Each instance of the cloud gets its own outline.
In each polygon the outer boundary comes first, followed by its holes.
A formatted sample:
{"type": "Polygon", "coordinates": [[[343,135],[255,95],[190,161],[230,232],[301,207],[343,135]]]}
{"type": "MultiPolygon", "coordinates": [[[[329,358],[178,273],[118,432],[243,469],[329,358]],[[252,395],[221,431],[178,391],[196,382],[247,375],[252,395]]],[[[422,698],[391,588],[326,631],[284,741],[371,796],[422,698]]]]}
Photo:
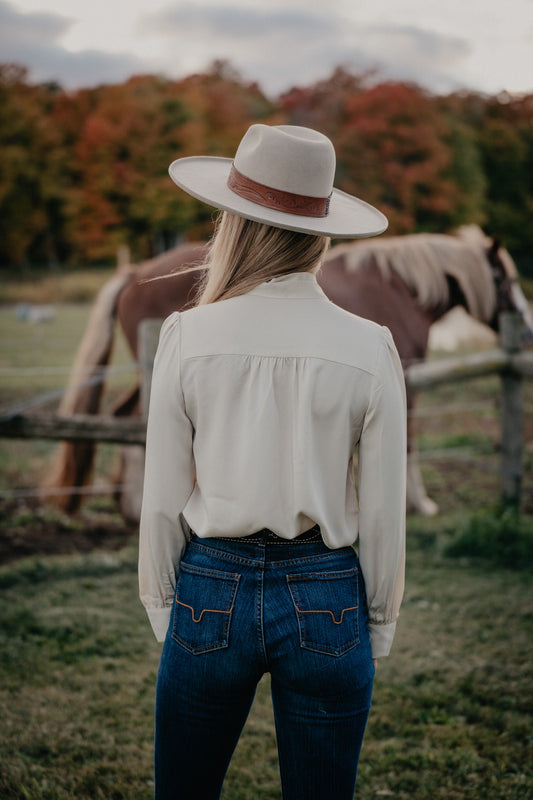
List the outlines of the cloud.
{"type": "Polygon", "coordinates": [[[472,51],[466,39],[432,32],[415,26],[395,25],[356,24],[352,19],[329,13],[323,5],[265,8],[242,6],[235,1],[230,5],[218,5],[212,1],[207,3],[180,3],[144,16],[139,27],[146,34],[164,38],[175,59],[176,52],[189,69],[200,70],[216,58],[225,58],[246,77],[258,81],[267,93],[278,94],[293,85],[307,85],[326,76],[339,65],[360,73],[374,72],[379,78],[416,82],[436,91],[447,91],[459,86],[461,67],[472,51]]]}
{"type": "Polygon", "coordinates": [[[466,39],[437,33],[413,26],[370,25],[364,30],[365,52],[366,57],[374,60],[375,66],[383,76],[399,80],[415,82],[429,87],[436,91],[446,91],[459,86],[461,69],[472,53],[472,47],[466,39]]]}
{"type": "Polygon", "coordinates": [[[133,74],[145,73],[145,64],[135,57],[125,54],[113,54],[95,50],[88,50],[72,53],[62,48],[50,48],[44,47],[37,51],[32,51],[21,62],[29,66],[32,78],[37,81],[44,81],[55,80],[62,86],[66,88],[74,88],[98,85],[104,83],[122,82],[133,74]]]}
{"type": "Polygon", "coordinates": [[[122,81],[134,73],[157,72],[176,78],[204,69],[216,59],[226,59],[246,80],[257,81],[264,91],[273,97],[293,86],[305,86],[327,77],[335,67],[342,66],[358,74],[374,73],[376,78],[415,82],[432,90],[445,92],[464,84],[465,66],[472,53],[466,39],[403,24],[360,22],[341,13],[333,13],[318,0],[271,0],[267,8],[247,0],[206,0],[175,2],[162,10],[144,13],[137,21],[129,52],[120,53],[95,47],[73,52],[62,45],[75,20],[49,12],[22,13],[5,0],[0,0],[0,44],[3,61],[15,61],[28,67],[33,81],[55,80],[67,88],[122,81]]]}
{"type": "Polygon", "coordinates": [[[4,47],[21,42],[28,44],[40,42],[44,39],[55,40],[68,31],[74,20],[47,12],[20,13],[10,4],[0,0],[0,45],[4,54],[4,47]]]}
{"type": "Polygon", "coordinates": [[[297,83],[308,84],[324,76],[343,59],[345,19],[328,13],[321,6],[316,9],[294,3],[290,8],[253,8],[249,6],[188,3],[174,5],[155,13],[144,15],[138,30],[152,36],[164,37],[174,59],[176,52],[190,70],[200,70],[216,59],[227,59],[246,79],[257,80],[265,92],[275,95],[297,83]]]}
{"type": "Polygon", "coordinates": [[[55,81],[68,88],[125,80],[132,73],[144,71],[142,62],[134,56],[126,54],[115,54],[93,49],[71,52],[61,46],[60,39],[71,28],[72,20],[62,16],[46,12],[24,13],[18,12],[12,5],[0,0],[0,46],[2,61],[20,63],[28,68],[32,81],[55,81]]]}
{"type": "Polygon", "coordinates": [[[448,67],[470,55],[472,50],[471,46],[466,39],[453,36],[440,34],[413,26],[374,25],[366,27],[365,36],[368,47],[377,53],[384,54],[393,61],[408,62],[412,60],[416,62],[432,59],[439,67],[448,67]]]}
{"type": "Polygon", "coordinates": [[[217,41],[238,40],[242,45],[244,36],[248,40],[263,39],[271,35],[286,34],[296,35],[297,39],[326,35],[339,29],[339,22],[338,18],[323,11],[316,11],[291,9],[253,8],[237,5],[204,5],[185,2],[167,8],[155,13],[145,15],[139,25],[139,29],[165,36],[181,36],[208,35],[213,38],[214,48],[217,41]]]}

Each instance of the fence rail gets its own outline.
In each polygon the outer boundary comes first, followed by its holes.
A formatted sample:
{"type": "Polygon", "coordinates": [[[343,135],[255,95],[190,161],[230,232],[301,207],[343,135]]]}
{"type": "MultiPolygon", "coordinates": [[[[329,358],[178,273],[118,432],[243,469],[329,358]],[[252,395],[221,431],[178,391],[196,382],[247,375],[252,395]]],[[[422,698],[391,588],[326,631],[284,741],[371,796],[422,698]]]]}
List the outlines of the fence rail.
{"type": "Polygon", "coordinates": [[[144,445],[146,436],[146,422],[143,418],[133,419],[115,418],[110,416],[81,414],[69,416],[58,415],[51,413],[40,413],[35,415],[27,414],[16,414],[8,418],[0,419],[0,437],[22,439],[30,439],[35,438],[47,440],[86,441],[91,441],[133,445],[144,445]]]}
{"type": "MultiPolygon", "coordinates": [[[[520,319],[517,314],[506,312],[500,319],[501,347],[490,351],[429,362],[413,364],[406,369],[406,386],[412,390],[426,390],[441,384],[495,374],[500,374],[502,389],[501,418],[502,439],[501,444],[502,454],[501,459],[502,495],[505,500],[519,502],[522,475],[523,435],[523,378],[533,378],[533,354],[520,351],[520,319]]],[[[146,418],[153,363],[161,320],[145,320],[140,326],[140,347],[141,401],[143,416],[137,419],[128,419],[98,415],[84,415],[62,416],[51,413],[29,414],[17,413],[0,419],[0,437],[23,439],[35,438],[53,440],[104,442],[131,445],[144,445],[146,436],[146,418]]]]}
{"type": "Polygon", "coordinates": [[[533,378],[533,353],[510,353],[500,348],[453,358],[448,358],[433,362],[426,362],[414,364],[408,367],[406,371],[406,385],[413,390],[420,390],[432,388],[441,384],[505,372],[515,373],[524,377],[533,378]]]}

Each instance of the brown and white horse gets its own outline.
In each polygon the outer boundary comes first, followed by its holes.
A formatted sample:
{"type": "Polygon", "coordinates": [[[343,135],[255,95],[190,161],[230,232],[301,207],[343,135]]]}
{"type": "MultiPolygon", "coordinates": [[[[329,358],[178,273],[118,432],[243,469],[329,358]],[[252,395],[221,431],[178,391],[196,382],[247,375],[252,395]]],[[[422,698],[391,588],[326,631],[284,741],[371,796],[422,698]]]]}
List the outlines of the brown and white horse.
{"type": "MultiPolygon", "coordinates": [[[[462,305],[474,318],[497,330],[499,311],[513,309],[521,311],[525,330],[532,335],[533,323],[526,300],[518,284],[517,270],[509,254],[498,242],[487,238],[477,225],[458,230],[457,235],[420,234],[364,240],[336,246],[329,251],[318,276],[320,286],[331,300],[348,311],[373,320],[390,328],[404,366],[426,358],[430,327],[454,306],[462,305]]],[[[197,243],[184,245],[117,275],[104,286],[96,302],[76,360],[70,382],[59,409],[62,414],[97,413],[103,389],[98,375],[109,359],[112,347],[114,318],[118,318],[133,355],[137,357],[138,323],[147,318],[164,318],[172,312],[192,306],[206,253],[206,244],[197,243]],[[87,388],[88,369],[97,379],[87,388]]],[[[62,443],[47,485],[56,487],[83,486],[89,479],[95,448],[88,443],[62,443]]],[[[133,488],[121,495],[121,507],[126,516],[137,519],[140,509],[143,452],[141,448],[130,448],[128,458],[123,460],[122,484],[133,488]]],[[[436,514],[437,506],[426,494],[418,466],[410,414],[409,419],[408,487],[407,494],[408,510],[426,515],[436,514]]],[[[119,416],[139,414],[139,388],[137,384],[115,407],[114,413],[119,416]]],[[[79,494],[62,494],[59,501],[66,510],[75,510],[79,503],[79,494]]],[[[408,407],[412,411],[415,397],[409,392],[408,407]]]]}

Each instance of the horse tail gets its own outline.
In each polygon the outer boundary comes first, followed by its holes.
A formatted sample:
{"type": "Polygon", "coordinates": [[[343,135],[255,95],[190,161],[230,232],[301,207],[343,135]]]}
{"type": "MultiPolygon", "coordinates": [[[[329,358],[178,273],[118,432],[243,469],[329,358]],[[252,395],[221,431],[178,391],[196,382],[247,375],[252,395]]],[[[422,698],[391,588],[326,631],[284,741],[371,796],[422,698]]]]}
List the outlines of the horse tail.
{"type": "MultiPolygon", "coordinates": [[[[78,349],[68,383],[59,405],[58,413],[67,416],[77,414],[95,414],[99,411],[104,388],[105,368],[109,362],[113,348],[116,307],[121,292],[133,276],[132,270],[125,269],[112,278],[102,287],[93,306],[86,329],[78,349]]],[[[97,445],[91,441],[72,442],[62,442],[57,449],[46,480],[43,484],[45,488],[58,490],[53,496],[53,502],[62,510],[73,514],[81,504],[82,494],[78,488],[89,484],[97,445]]]]}

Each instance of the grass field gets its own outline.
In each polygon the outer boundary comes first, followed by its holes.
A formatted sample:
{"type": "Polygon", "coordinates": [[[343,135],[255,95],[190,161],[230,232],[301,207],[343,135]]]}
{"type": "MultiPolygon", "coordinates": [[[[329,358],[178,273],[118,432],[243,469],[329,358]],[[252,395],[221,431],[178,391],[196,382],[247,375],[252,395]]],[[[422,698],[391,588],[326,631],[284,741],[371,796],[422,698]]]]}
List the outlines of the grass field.
{"type": "MultiPolygon", "coordinates": [[[[358,796],[362,798],[489,798],[493,800],[522,800],[533,797],[531,663],[533,616],[530,573],[447,558],[441,553],[446,539],[435,522],[415,525],[410,531],[406,595],[392,657],[380,662],[374,694],[374,701],[361,761],[358,796]]],[[[88,555],[22,560],[0,569],[0,797],[57,800],[108,798],[149,799],[153,790],[151,772],[154,686],[159,650],[137,598],[135,545],[115,553],[97,552],[88,555]]],[[[280,800],[273,722],[265,678],[231,766],[223,796],[227,800],[280,800]]]]}
{"type": "MultiPolygon", "coordinates": [[[[440,504],[441,514],[432,520],[409,518],[406,593],[392,656],[380,662],[371,714],[361,760],[357,798],[527,800],[533,797],[533,704],[532,700],[533,606],[531,571],[533,524],[532,383],[526,385],[525,476],[521,518],[497,519],[494,508],[499,493],[498,460],[498,378],[446,386],[421,396],[417,422],[424,474],[429,493],[440,504]]],[[[0,522],[13,542],[32,531],[45,539],[52,530],[69,540],[75,552],[85,527],[97,523],[103,532],[95,551],[14,559],[0,567],[0,799],[5,800],[145,800],[153,796],[152,755],[154,685],[159,651],[137,597],[135,534],[122,525],[108,496],[88,501],[81,516],[71,520],[24,497],[42,480],[54,446],[45,442],[0,442],[0,489],[4,494],[4,515],[0,522]]],[[[0,403],[5,407],[60,388],[87,317],[87,305],[58,305],[55,320],[35,327],[17,317],[15,306],[0,307],[0,367],[3,371],[0,403]]],[[[264,678],[224,786],[223,800],[277,800],[281,797],[268,680],[264,678]]],[[[116,450],[101,447],[95,481],[106,484],[116,450]]],[[[120,373],[109,383],[109,399],[128,385],[132,378],[120,373]]],[[[127,364],[130,359],[120,339],[113,363],[127,364]]]]}

